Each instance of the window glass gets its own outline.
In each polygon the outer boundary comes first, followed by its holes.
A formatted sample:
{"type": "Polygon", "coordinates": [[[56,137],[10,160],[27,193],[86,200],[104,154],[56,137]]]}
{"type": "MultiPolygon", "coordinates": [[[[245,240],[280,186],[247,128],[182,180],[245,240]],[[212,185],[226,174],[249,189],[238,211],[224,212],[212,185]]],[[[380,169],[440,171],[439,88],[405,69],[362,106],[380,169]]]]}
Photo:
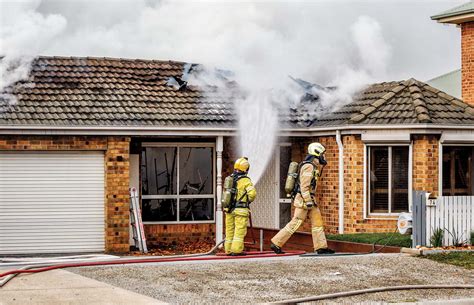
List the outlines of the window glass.
{"type": "Polygon", "coordinates": [[[180,169],[180,184],[179,189],[180,195],[193,194],[213,194],[213,177],[212,173],[213,169],[213,163],[212,148],[208,147],[202,147],[196,148],[182,147],[180,150],[180,159],[179,163],[180,169]]]}
{"type": "Polygon", "coordinates": [[[142,213],[143,221],[154,222],[204,221],[214,221],[214,196],[213,147],[169,147],[143,147],[141,155],[142,213]]]}
{"type": "Polygon", "coordinates": [[[392,212],[398,213],[401,212],[408,211],[408,173],[409,151],[408,147],[399,146],[401,147],[392,147],[392,199],[391,204],[392,208],[392,212]]]}
{"type": "Polygon", "coordinates": [[[177,221],[177,199],[142,199],[142,221],[177,221]]]}
{"type": "Polygon", "coordinates": [[[460,195],[466,195],[470,192],[468,191],[469,187],[469,171],[470,151],[467,149],[460,149],[455,151],[454,161],[455,165],[454,164],[455,178],[455,187],[460,195]]]}
{"type": "Polygon", "coordinates": [[[370,158],[370,173],[369,177],[370,181],[370,212],[375,213],[388,213],[388,168],[389,164],[388,159],[388,147],[371,147],[370,150],[371,153],[370,158]]]}
{"type": "Polygon", "coordinates": [[[177,158],[177,147],[145,147],[142,152],[141,164],[142,178],[142,195],[171,195],[176,194],[176,184],[177,168],[176,164],[177,158]]]}
{"type": "Polygon", "coordinates": [[[472,195],[473,193],[472,178],[472,147],[453,147],[445,146],[443,149],[443,175],[442,179],[443,183],[443,195],[449,196],[472,195]]]}
{"type": "Polygon", "coordinates": [[[201,198],[187,199],[181,198],[179,203],[180,207],[180,216],[179,214],[180,221],[194,221],[199,220],[203,221],[208,220],[213,220],[213,200],[209,198],[201,198]]]}

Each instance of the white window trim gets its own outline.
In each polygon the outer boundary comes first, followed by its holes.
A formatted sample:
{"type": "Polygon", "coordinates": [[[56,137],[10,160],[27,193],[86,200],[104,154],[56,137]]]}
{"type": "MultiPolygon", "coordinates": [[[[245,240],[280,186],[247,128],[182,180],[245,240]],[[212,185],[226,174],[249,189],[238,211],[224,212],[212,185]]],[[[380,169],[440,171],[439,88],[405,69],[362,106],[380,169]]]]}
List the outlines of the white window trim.
{"type": "MultiPolygon", "coordinates": [[[[389,160],[391,160],[391,147],[400,146],[404,146],[408,147],[409,151],[408,162],[408,208],[410,212],[412,208],[413,180],[413,142],[408,143],[376,143],[364,144],[364,152],[363,175],[363,183],[364,187],[363,196],[363,211],[364,219],[391,220],[396,219],[401,213],[392,213],[391,210],[390,200],[389,203],[389,213],[370,213],[370,207],[369,209],[370,199],[370,194],[369,190],[370,186],[368,183],[368,171],[370,162],[369,161],[370,156],[369,151],[369,147],[374,146],[389,147],[389,160]]],[[[389,201],[391,198],[391,179],[389,178],[389,201]]],[[[389,177],[391,176],[391,164],[389,167],[389,177]]]]}
{"type": "MultiPolygon", "coordinates": [[[[209,147],[213,149],[212,156],[212,167],[213,181],[212,194],[197,195],[179,195],[178,193],[175,195],[140,195],[140,205],[143,198],[144,199],[176,199],[177,203],[177,221],[144,221],[143,224],[161,224],[165,225],[172,224],[212,224],[216,222],[216,147],[215,143],[209,142],[197,143],[199,142],[143,142],[142,147],[178,147],[177,158],[177,164],[179,165],[179,159],[180,157],[179,148],[205,148],[209,147]],[[179,198],[187,199],[192,198],[204,198],[213,199],[213,220],[206,220],[188,221],[190,220],[183,221],[179,220],[179,198]]],[[[179,166],[177,168],[177,173],[176,182],[179,187],[179,166]]],[[[141,174],[140,176],[140,185],[141,183],[141,174]]]]}

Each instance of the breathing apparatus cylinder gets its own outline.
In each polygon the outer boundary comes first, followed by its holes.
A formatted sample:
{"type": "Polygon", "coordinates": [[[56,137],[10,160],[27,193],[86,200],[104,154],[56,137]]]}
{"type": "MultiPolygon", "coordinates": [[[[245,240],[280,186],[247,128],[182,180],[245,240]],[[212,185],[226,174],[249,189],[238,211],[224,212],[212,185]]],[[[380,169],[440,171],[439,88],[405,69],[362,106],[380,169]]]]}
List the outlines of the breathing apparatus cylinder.
{"type": "Polygon", "coordinates": [[[298,173],[297,173],[299,165],[298,163],[294,161],[290,163],[288,170],[287,177],[285,183],[285,192],[287,193],[287,197],[289,197],[292,195],[294,188],[296,184],[296,180],[298,176],[298,173]]]}
{"type": "Polygon", "coordinates": [[[225,178],[223,188],[224,186],[224,191],[223,191],[221,203],[222,203],[222,208],[229,208],[232,202],[232,198],[234,197],[236,191],[234,187],[234,178],[231,176],[229,176],[225,178]]]}

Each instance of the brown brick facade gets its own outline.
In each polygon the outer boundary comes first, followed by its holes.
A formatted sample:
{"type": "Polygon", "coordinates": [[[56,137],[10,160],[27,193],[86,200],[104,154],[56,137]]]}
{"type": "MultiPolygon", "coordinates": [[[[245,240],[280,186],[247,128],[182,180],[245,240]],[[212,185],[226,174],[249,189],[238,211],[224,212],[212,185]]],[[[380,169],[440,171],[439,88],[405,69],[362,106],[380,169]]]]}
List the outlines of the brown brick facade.
{"type": "Polygon", "coordinates": [[[145,225],[145,234],[147,238],[147,245],[152,247],[160,244],[189,243],[199,241],[209,241],[215,239],[215,224],[175,224],[161,225],[158,224],[154,225],[145,225]]]}
{"type": "MultiPolygon", "coordinates": [[[[106,252],[127,252],[129,248],[129,157],[130,137],[84,136],[0,136],[0,150],[21,151],[103,151],[105,160],[105,210],[106,216],[105,225],[106,252]]],[[[347,135],[342,137],[344,148],[344,233],[373,232],[389,232],[395,230],[396,218],[392,220],[372,218],[364,220],[364,144],[359,135],[347,135]]],[[[334,136],[290,139],[292,146],[292,160],[300,161],[305,157],[307,145],[313,141],[318,141],[327,147],[326,158],[328,163],[318,184],[317,200],[322,211],[326,232],[338,233],[338,147],[334,136]]],[[[437,195],[438,185],[438,137],[431,135],[413,135],[413,190],[425,190],[437,195]]],[[[183,224],[161,225],[145,225],[146,234],[150,247],[161,243],[188,242],[215,239],[215,224],[183,224]]],[[[223,157],[223,177],[231,173],[233,161],[236,157],[237,146],[234,138],[225,138],[223,157]]],[[[310,223],[308,219],[299,231],[310,232],[310,223]]]]}
{"type": "Polygon", "coordinates": [[[344,192],[345,196],[344,227],[344,233],[380,232],[390,232],[396,230],[396,219],[391,220],[372,218],[368,219],[364,219],[364,144],[359,135],[343,136],[344,152],[344,192]]]}
{"type": "Polygon", "coordinates": [[[438,137],[431,135],[416,135],[412,137],[414,141],[413,148],[413,189],[430,192],[434,196],[438,196],[438,162],[439,154],[438,137]]]}
{"type": "Polygon", "coordinates": [[[474,105],[474,22],[469,22],[461,24],[461,40],[462,74],[462,99],[467,103],[474,105]]]}
{"type": "Polygon", "coordinates": [[[107,252],[128,252],[129,248],[129,197],[128,193],[129,175],[129,144],[130,138],[126,137],[84,136],[33,136],[12,135],[8,136],[0,136],[0,150],[9,151],[105,151],[105,173],[106,195],[104,208],[106,217],[104,228],[107,252]]]}
{"type": "Polygon", "coordinates": [[[106,218],[105,222],[106,230],[106,252],[129,252],[129,209],[130,205],[129,184],[129,179],[130,175],[129,168],[130,137],[108,137],[107,146],[107,150],[105,154],[106,180],[106,218]]]}

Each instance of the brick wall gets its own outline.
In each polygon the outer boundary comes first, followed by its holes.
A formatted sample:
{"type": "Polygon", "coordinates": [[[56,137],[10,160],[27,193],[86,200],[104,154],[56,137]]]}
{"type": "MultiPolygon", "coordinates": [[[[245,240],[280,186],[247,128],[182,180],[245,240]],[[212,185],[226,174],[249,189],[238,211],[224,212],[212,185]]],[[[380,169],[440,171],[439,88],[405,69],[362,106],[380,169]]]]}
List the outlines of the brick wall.
{"type": "Polygon", "coordinates": [[[461,24],[461,43],[462,77],[462,99],[466,102],[470,104],[474,105],[474,22],[469,22],[461,24]]]}
{"type": "Polygon", "coordinates": [[[416,135],[412,137],[414,142],[413,147],[413,190],[420,190],[430,192],[434,196],[438,196],[438,161],[439,153],[438,140],[437,136],[431,135],[416,135]]]}
{"type": "MultiPolygon", "coordinates": [[[[344,148],[344,201],[345,206],[344,217],[344,233],[372,232],[392,232],[396,227],[396,217],[373,217],[364,220],[364,144],[359,135],[348,135],[342,137],[344,148]]],[[[327,147],[326,157],[328,162],[318,185],[317,199],[321,209],[327,233],[337,233],[338,227],[338,147],[334,136],[332,137],[298,138],[292,138],[292,160],[301,161],[306,155],[307,144],[317,140],[327,147]]],[[[413,154],[413,185],[414,189],[426,190],[437,194],[438,168],[438,142],[436,136],[421,135],[414,137],[413,154]]],[[[236,145],[230,137],[226,142],[224,154],[224,171],[231,172],[232,162],[235,156],[231,147],[236,145]]],[[[310,222],[308,218],[299,231],[310,232],[310,222]]]]}
{"type": "Polygon", "coordinates": [[[92,150],[101,150],[105,151],[107,148],[107,137],[77,136],[31,136],[9,135],[7,136],[0,136],[0,150],[36,151],[49,151],[92,150]]]}
{"type": "Polygon", "coordinates": [[[106,179],[106,218],[105,222],[106,232],[106,252],[129,252],[129,209],[130,205],[129,184],[129,179],[130,175],[129,168],[129,160],[130,138],[126,137],[108,137],[107,142],[107,150],[105,155],[106,179]]]}
{"type": "Polygon", "coordinates": [[[106,188],[105,209],[106,215],[104,232],[106,241],[106,252],[126,252],[129,250],[128,237],[129,213],[128,209],[129,203],[128,187],[129,183],[129,138],[125,137],[85,136],[32,136],[11,135],[7,136],[0,136],[0,150],[17,151],[105,151],[105,179],[106,188]]]}
{"type": "Polygon", "coordinates": [[[166,244],[186,243],[207,240],[205,241],[215,240],[215,224],[172,224],[170,225],[145,225],[145,234],[147,238],[148,247],[166,244]]]}
{"type": "Polygon", "coordinates": [[[344,190],[345,200],[344,223],[344,233],[380,232],[392,232],[396,227],[396,219],[390,220],[373,218],[369,219],[364,219],[364,144],[359,135],[343,136],[344,152],[344,190]]]}

